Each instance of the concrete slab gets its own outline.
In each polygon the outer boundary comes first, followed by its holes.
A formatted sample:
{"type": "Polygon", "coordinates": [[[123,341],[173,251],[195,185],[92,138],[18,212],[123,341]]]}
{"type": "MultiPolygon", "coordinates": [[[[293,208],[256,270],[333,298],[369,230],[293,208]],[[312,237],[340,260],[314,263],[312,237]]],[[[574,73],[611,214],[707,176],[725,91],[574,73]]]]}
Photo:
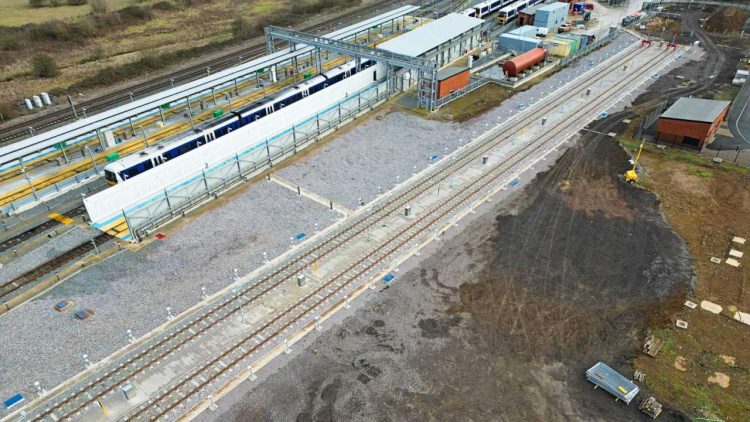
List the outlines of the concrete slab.
{"type": "Polygon", "coordinates": [[[746,239],[741,237],[736,237],[735,235],[732,240],[733,242],[742,245],[744,245],[746,241],[746,239]]]}
{"type": "Polygon", "coordinates": [[[715,314],[719,314],[722,312],[723,308],[719,305],[709,301],[703,300],[700,305],[702,309],[710,312],[715,314]]]}
{"type": "Polygon", "coordinates": [[[750,325],[750,313],[741,312],[737,311],[734,315],[734,319],[744,324],[749,325],[750,325]]]}
{"type": "Polygon", "coordinates": [[[738,259],[743,257],[744,253],[740,251],[734,249],[730,249],[729,254],[731,257],[738,258],[738,259]]]}
{"type": "Polygon", "coordinates": [[[736,260],[732,258],[728,258],[725,262],[727,264],[734,267],[739,267],[740,265],[739,261],[736,260]]]}

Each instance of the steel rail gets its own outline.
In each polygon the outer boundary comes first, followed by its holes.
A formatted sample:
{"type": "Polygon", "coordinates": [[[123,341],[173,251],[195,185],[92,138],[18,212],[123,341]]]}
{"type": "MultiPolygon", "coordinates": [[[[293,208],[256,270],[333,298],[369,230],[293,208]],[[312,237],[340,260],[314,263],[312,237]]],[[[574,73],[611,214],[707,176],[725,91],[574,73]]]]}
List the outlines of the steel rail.
{"type": "MultiPolygon", "coordinates": [[[[150,398],[148,407],[142,407],[133,415],[129,416],[126,420],[140,419],[141,415],[153,420],[158,420],[197,392],[201,390],[270,342],[298,322],[302,321],[305,315],[327,302],[338,293],[409,243],[417,236],[436,224],[458,207],[480,193],[488,186],[549,142],[554,140],[556,136],[570,128],[559,124],[555,130],[546,133],[527,146],[522,148],[523,154],[514,155],[512,159],[498,164],[478,178],[460,187],[448,198],[444,200],[397,233],[366,254],[347,268],[290,307],[279,313],[273,318],[191,374],[155,398],[150,398]],[[160,405],[161,401],[177,392],[180,388],[198,377],[203,380],[187,392],[180,392],[178,399],[165,406],[160,405]],[[263,333],[295,309],[303,310],[297,315],[270,334],[263,333]],[[347,280],[335,285],[340,279],[363,263],[367,264],[347,280]],[[389,251],[374,259],[377,252],[391,245],[395,241],[399,241],[389,251]],[[224,359],[239,349],[243,352],[227,364],[224,359]],[[313,305],[303,306],[304,303],[314,297],[320,297],[313,305]],[[322,297],[319,295],[333,285],[337,286],[322,297]],[[262,340],[252,345],[246,344],[259,336],[262,340]],[[415,230],[418,224],[427,221],[423,228],[415,230]],[[159,409],[155,414],[149,411],[155,408],[159,409]],[[222,363],[221,368],[215,367],[218,362],[222,363]],[[437,212],[437,217],[427,218],[437,212]],[[408,235],[403,240],[399,240],[404,234],[408,235]],[[206,371],[210,371],[210,375],[201,373],[206,371]],[[244,350],[244,346],[248,346],[249,350],[244,350]]],[[[589,103],[575,113],[586,115],[610,99],[606,94],[617,90],[651,70],[631,73],[598,96],[598,100],[589,103]]],[[[644,64],[642,68],[662,58],[664,55],[657,55],[644,64]]],[[[493,141],[500,140],[497,136],[493,141]]]]}
{"type": "MultiPolygon", "coordinates": [[[[312,254],[319,251],[339,237],[362,224],[367,222],[367,219],[388,208],[399,209],[401,205],[411,199],[407,194],[414,192],[422,186],[432,181],[430,187],[449,177],[449,173],[439,177],[446,168],[421,181],[414,185],[408,190],[368,215],[360,216],[361,219],[352,221],[344,230],[336,236],[326,239],[323,243],[309,247],[306,253],[293,259],[241,293],[240,296],[247,294],[251,289],[256,289],[276,276],[288,273],[279,281],[266,288],[260,293],[240,305],[241,306],[251,303],[267,293],[299,272],[300,268],[304,269],[309,264],[303,261],[312,254]],[[302,265],[289,273],[289,269],[301,261],[302,265]]],[[[188,342],[224,320],[236,312],[234,307],[223,315],[213,319],[210,324],[206,324],[206,320],[210,319],[216,313],[236,301],[235,297],[231,298],[195,319],[191,321],[159,342],[150,346],[125,363],[89,384],[86,388],[58,403],[43,413],[40,418],[50,415],[56,410],[83,395],[85,391],[98,383],[103,383],[117,375],[131,364],[141,360],[149,354],[174,339],[179,335],[203,323],[196,332],[180,343],[177,347],[188,342]]],[[[539,111],[513,126],[521,129],[529,120],[537,118],[536,114],[542,114],[573,96],[578,94],[583,89],[577,89],[559,97],[539,111]]],[[[170,349],[152,358],[141,367],[122,377],[123,379],[133,377],[174,351],[170,349]]],[[[86,400],[67,415],[80,411],[92,403],[98,398],[111,391],[123,381],[120,380],[105,388],[105,390],[92,398],[86,400]]],[[[315,254],[319,258],[326,255],[387,216],[390,212],[368,224],[349,237],[321,254],[315,254]]],[[[466,156],[470,155],[474,158],[493,146],[486,145],[480,145],[473,151],[469,151],[466,156]]],[[[463,168],[470,160],[463,159],[444,167],[463,168]]],[[[638,54],[641,50],[635,49],[618,62],[617,67],[623,61],[629,60],[632,55],[638,54]]],[[[605,75],[598,75],[591,79],[591,84],[605,75]]]]}

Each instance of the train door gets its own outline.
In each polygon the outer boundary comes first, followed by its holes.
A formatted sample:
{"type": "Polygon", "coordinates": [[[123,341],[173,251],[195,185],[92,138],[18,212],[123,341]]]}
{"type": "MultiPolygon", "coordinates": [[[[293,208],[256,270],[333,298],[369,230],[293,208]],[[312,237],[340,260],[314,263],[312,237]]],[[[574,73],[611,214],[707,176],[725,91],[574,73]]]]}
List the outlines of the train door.
{"type": "Polygon", "coordinates": [[[266,107],[265,112],[266,110],[266,115],[273,113],[275,111],[274,109],[274,105],[272,104],[270,104],[266,107]]]}
{"type": "Polygon", "coordinates": [[[210,131],[205,131],[204,130],[203,135],[205,142],[210,142],[216,139],[216,136],[214,132],[209,130],[210,131]]]}

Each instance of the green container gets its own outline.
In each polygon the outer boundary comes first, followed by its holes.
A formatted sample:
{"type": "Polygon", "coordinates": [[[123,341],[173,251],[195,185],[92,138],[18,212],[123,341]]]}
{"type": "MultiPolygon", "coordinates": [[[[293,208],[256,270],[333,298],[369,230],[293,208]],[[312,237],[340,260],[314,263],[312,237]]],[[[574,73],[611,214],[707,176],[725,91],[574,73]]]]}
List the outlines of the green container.
{"type": "Polygon", "coordinates": [[[213,117],[216,118],[221,117],[224,113],[224,111],[220,109],[218,109],[213,111],[213,117]]]}
{"type": "Polygon", "coordinates": [[[303,75],[304,79],[308,79],[312,77],[312,72],[308,72],[303,75]]]}
{"type": "Polygon", "coordinates": [[[161,109],[166,110],[170,109],[171,107],[171,103],[165,103],[160,106],[161,109]]]}
{"type": "Polygon", "coordinates": [[[59,150],[68,145],[63,141],[63,142],[58,143],[54,145],[55,149],[59,150]]]}
{"type": "Polygon", "coordinates": [[[113,153],[106,156],[107,163],[108,162],[113,162],[119,159],[120,158],[120,154],[118,153],[113,153]]]}

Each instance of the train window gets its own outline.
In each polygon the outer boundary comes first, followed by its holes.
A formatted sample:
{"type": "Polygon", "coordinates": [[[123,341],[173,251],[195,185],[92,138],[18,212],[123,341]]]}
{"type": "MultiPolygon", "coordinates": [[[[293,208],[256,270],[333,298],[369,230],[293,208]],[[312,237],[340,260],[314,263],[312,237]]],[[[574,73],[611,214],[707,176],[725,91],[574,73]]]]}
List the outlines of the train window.
{"type": "Polygon", "coordinates": [[[117,179],[115,173],[108,170],[106,170],[104,171],[105,175],[105,179],[106,179],[113,182],[117,182],[117,179]]]}
{"type": "Polygon", "coordinates": [[[137,168],[137,166],[133,166],[121,172],[121,176],[122,176],[124,180],[131,178],[140,173],[137,168]]]}
{"type": "Polygon", "coordinates": [[[373,71],[373,81],[377,81],[377,71],[373,71]]]}

